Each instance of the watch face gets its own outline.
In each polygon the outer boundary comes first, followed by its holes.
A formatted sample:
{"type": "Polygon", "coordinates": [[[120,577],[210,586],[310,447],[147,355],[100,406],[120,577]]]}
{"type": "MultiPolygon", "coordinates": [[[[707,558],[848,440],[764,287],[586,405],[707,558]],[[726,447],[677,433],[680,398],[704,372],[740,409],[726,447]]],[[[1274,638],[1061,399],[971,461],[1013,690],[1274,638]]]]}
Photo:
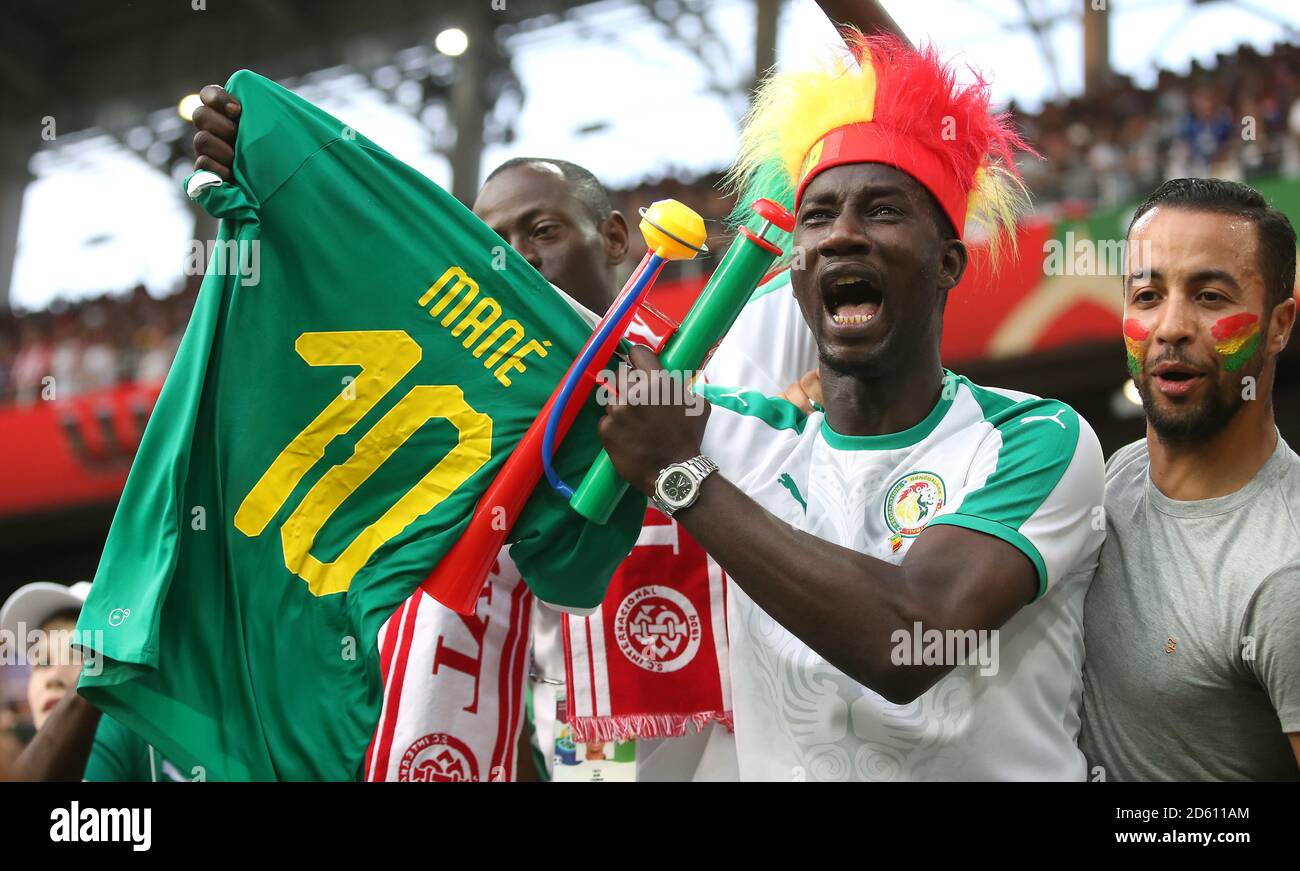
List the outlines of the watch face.
{"type": "Polygon", "coordinates": [[[664,479],[659,489],[664,499],[670,504],[678,504],[690,497],[694,487],[694,480],[682,470],[672,470],[664,479]]]}

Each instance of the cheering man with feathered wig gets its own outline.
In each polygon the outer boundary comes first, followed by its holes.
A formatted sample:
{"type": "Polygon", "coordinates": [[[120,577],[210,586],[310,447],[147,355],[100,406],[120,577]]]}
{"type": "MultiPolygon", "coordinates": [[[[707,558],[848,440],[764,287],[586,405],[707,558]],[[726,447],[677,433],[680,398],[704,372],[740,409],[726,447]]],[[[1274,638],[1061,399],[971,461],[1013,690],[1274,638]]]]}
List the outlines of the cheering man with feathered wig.
{"type": "MultiPolygon", "coordinates": [[[[944,303],[968,264],[963,235],[971,223],[987,234],[995,258],[1014,248],[1015,218],[1024,198],[1013,158],[1026,147],[1004,115],[990,115],[987,83],[960,84],[932,49],[914,50],[894,38],[848,32],[849,52],[817,71],[774,75],[763,84],[746,127],[734,176],[742,209],[757,196],[770,196],[795,211],[791,288],[818,345],[824,405],[807,414],[787,401],[711,385],[699,390],[711,403],[710,418],[728,415],[748,432],[726,439],[683,405],[611,405],[600,431],[619,473],[671,512],[733,578],[728,601],[734,719],[740,777],[751,780],[1085,779],[1085,761],[1077,746],[1083,653],[1082,607],[1102,540],[1103,455],[1089,424],[1063,403],[975,384],[941,366],[940,341],[944,303]]],[[[638,346],[631,357],[639,370],[659,369],[655,355],[638,346]]]]}

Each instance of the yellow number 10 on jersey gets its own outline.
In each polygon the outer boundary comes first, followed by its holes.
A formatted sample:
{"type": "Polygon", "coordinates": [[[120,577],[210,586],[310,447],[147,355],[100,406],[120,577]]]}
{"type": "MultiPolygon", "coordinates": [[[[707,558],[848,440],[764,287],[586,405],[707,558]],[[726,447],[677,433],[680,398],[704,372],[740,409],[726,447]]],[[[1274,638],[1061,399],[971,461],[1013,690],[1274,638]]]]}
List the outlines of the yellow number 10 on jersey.
{"type": "MultiPolygon", "coordinates": [[[[490,459],[492,418],[471,408],[459,387],[448,385],[416,385],[367,432],[358,439],[348,460],[329,469],[310,489],[280,528],[285,566],[305,581],[316,596],[346,591],[356,573],[381,546],[449,496],[490,459]],[[349,543],[335,560],[323,563],[309,553],[321,529],[343,502],[420,427],[434,418],[447,420],[458,432],[458,442],[422,479],[349,543]]],[[[310,366],[360,366],[360,373],[278,455],[244,499],[234,517],[234,527],[249,537],[259,536],[334,438],[347,432],[419,363],[423,350],[405,331],[304,332],[295,343],[295,350],[310,366]]]]}

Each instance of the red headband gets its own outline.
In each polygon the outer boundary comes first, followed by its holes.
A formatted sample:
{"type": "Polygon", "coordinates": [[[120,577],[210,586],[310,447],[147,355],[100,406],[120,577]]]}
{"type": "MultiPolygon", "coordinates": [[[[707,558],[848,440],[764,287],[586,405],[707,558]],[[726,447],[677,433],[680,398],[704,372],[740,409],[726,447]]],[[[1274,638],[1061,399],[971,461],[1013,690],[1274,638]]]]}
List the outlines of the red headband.
{"type": "Polygon", "coordinates": [[[961,181],[952,172],[950,163],[943,160],[912,138],[899,135],[878,123],[856,123],[834,129],[821,138],[810,150],[806,158],[795,196],[795,207],[797,211],[805,187],[818,173],[836,166],[857,163],[882,163],[902,171],[918,181],[934,196],[952,224],[959,239],[963,237],[969,190],[974,180],[961,181]]]}

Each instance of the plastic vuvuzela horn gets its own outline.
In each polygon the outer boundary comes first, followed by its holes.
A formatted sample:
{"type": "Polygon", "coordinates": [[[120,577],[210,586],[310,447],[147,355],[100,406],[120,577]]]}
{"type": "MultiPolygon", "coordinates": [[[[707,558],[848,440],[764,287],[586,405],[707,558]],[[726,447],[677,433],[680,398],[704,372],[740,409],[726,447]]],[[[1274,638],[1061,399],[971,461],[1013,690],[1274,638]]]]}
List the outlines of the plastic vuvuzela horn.
{"type": "MultiPolygon", "coordinates": [[[[707,360],[708,356],[732,325],[781,250],[765,237],[772,225],[791,233],[795,220],[788,210],[768,199],[758,199],[750,207],[766,221],[757,234],[743,227],[707,284],[660,355],[660,363],[668,372],[697,371],[707,360]]],[[[596,523],[605,523],[628,486],[618,475],[607,453],[602,450],[569,502],[576,512],[596,523]]]]}

